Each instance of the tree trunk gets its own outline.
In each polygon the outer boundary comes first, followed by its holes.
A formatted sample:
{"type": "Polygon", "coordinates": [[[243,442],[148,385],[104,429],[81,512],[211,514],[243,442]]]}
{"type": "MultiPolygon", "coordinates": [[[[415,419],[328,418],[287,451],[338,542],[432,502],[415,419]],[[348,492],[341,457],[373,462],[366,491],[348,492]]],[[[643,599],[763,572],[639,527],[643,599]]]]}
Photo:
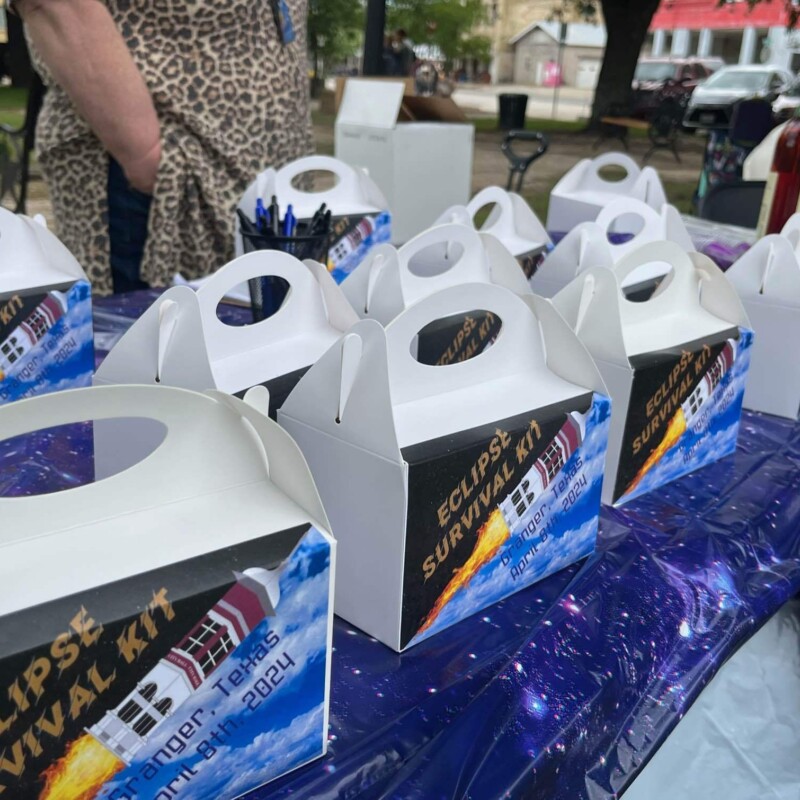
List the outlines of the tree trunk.
{"type": "Polygon", "coordinates": [[[605,55],[598,79],[593,105],[590,127],[597,127],[601,116],[608,114],[630,114],[632,102],[632,80],[642,47],[650,24],[660,0],[601,0],[607,33],[605,55]]]}

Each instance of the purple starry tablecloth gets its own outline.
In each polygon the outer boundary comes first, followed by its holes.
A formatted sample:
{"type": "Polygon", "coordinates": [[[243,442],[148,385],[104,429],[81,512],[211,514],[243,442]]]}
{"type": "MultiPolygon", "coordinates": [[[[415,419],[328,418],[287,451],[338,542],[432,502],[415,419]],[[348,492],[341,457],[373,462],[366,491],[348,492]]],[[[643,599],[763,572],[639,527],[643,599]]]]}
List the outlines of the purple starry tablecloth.
{"type": "MultiPolygon", "coordinates": [[[[684,216],[683,220],[690,235],[696,250],[708,256],[724,271],[731,267],[752,245],[756,239],[756,232],[752,230],[713,222],[695,217],[684,216]]],[[[611,232],[608,237],[613,244],[624,243],[632,238],[631,234],[611,232]]],[[[550,233],[552,243],[557,244],[567,234],[555,231],[550,233]]]]}
{"type": "MultiPolygon", "coordinates": [[[[619,796],[668,735],[722,663],[800,587],[800,428],[790,421],[745,412],[736,454],[619,509],[603,508],[598,554],[399,655],[338,620],[335,624],[328,756],[246,796],[251,800],[294,798],[304,800],[401,798],[411,800],[521,798],[537,800],[597,800],[619,796]]],[[[62,488],[91,479],[90,448],[79,427],[71,438],[57,437],[0,448],[0,493],[62,488]]],[[[153,299],[147,294],[98,302],[98,344],[108,340],[153,299]]],[[[233,309],[230,321],[246,322],[246,311],[233,309]]]]}

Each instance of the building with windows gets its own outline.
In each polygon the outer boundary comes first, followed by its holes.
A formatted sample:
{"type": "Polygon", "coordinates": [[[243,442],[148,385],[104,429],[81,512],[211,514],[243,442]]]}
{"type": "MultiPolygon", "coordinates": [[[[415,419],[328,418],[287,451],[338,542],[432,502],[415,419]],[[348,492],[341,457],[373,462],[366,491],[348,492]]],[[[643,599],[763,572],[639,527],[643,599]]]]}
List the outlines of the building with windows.
{"type": "Polygon", "coordinates": [[[197,691],[220,665],[265,617],[274,616],[279,597],[278,574],[265,569],[255,568],[236,575],[237,580],[229,590],[137,685],[116,709],[110,711],[89,731],[94,738],[120,760],[128,765],[145,745],[150,734],[171,714],[197,691]]]}
{"type": "MultiPolygon", "coordinates": [[[[785,0],[765,0],[750,9],[746,0],[729,0],[721,6],[717,0],[662,0],[652,22],[649,35],[643,49],[643,55],[681,57],[692,56],[720,58],[729,64],[771,63],[795,71],[800,70],[800,31],[786,31],[787,14],[785,0]]],[[[482,31],[492,42],[491,78],[493,83],[545,84],[547,70],[558,58],[561,25],[553,19],[554,0],[486,0],[489,25],[482,31]]],[[[562,76],[565,85],[592,89],[596,84],[604,52],[606,37],[602,19],[591,25],[576,15],[565,19],[562,76]]]]}
{"type": "Polygon", "coordinates": [[[500,509],[507,526],[511,532],[518,531],[531,507],[540,501],[545,490],[553,481],[584,440],[587,414],[571,412],[566,415],[566,421],[558,432],[520,482],[505,500],[500,504],[500,509]]]}
{"type": "Polygon", "coordinates": [[[719,57],[729,64],[770,63],[796,71],[800,66],[800,34],[786,30],[787,10],[783,0],[759,3],[751,9],[745,0],[730,0],[721,6],[716,0],[662,0],[652,22],[648,49],[653,56],[681,56],[719,57]]]}
{"type": "MultiPolygon", "coordinates": [[[[557,62],[561,29],[560,23],[553,20],[553,11],[556,4],[551,0],[486,0],[489,23],[488,28],[481,32],[490,37],[492,44],[492,60],[490,70],[492,83],[544,84],[548,68],[557,62]]],[[[562,77],[564,84],[593,88],[597,80],[605,43],[605,27],[601,24],[592,24],[574,15],[565,19],[562,77]]]]}

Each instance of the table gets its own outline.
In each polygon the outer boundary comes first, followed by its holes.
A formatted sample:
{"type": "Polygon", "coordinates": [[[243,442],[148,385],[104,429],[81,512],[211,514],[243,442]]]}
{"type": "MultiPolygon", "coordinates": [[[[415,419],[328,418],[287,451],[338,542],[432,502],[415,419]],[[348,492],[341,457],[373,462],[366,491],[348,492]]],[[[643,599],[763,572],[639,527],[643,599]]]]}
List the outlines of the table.
{"type": "Polygon", "coordinates": [[[629,149],[628,140],[628,134],[630,129],[634,129],[648,131],[651,127],[649,121],[631,117],[603,116],[600,120],[602,125],[600,138],[596,141],[594,146],[596,150],[605,140],[613,138],[620,140],[627,151],[629,149]]]}
{"type": "MultiPolygon", "coordinates": [[[[626,789],[726,659],[800,589],[800,427],[789,421],[745,412],[737,453],[621,508],[602,510],[598,552],[592,557],[488,609],[399,656],[337,618],[335,625],[328,756],[246,796],[250,800],[359,798],[454,798],[611,799],[626,789]]],[[[49,441],[35,448],[0,450],[0,492],[23,491],[26,483],[71,485],[90,476],[63,469],[65,446],[49,441]]],[[[108,341],[114,325],[141,312],[155,295],[141,293],[97,302],[99,341],[108,341]]],[[[247,311],[229,308],[230,321],[244,321],[247,311]]]]}

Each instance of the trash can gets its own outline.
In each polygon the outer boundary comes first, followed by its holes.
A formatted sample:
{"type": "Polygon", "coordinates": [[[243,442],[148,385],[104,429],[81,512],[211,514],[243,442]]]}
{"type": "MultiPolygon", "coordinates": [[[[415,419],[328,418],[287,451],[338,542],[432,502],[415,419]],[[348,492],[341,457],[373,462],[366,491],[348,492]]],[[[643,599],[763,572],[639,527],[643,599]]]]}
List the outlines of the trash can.
{"type": "Polygon", "coordinates": [[[525,125],[525,119],[528,96],[525,94],[499,94],[499,128],[503,130],[524,129],[525,125]]]}

